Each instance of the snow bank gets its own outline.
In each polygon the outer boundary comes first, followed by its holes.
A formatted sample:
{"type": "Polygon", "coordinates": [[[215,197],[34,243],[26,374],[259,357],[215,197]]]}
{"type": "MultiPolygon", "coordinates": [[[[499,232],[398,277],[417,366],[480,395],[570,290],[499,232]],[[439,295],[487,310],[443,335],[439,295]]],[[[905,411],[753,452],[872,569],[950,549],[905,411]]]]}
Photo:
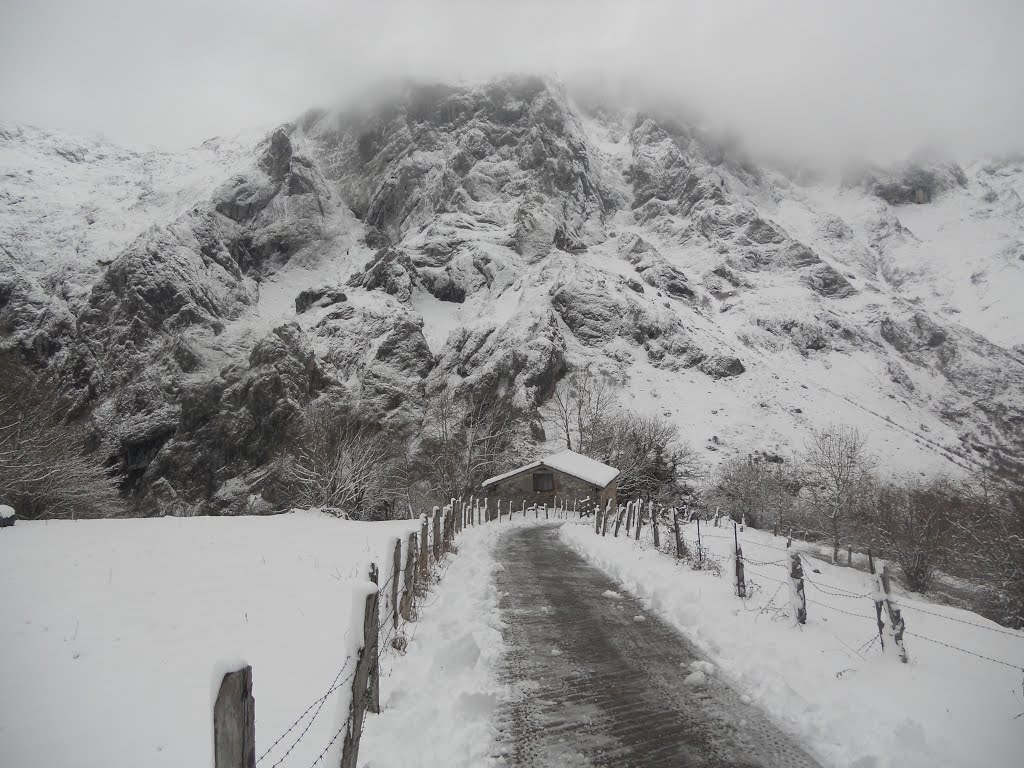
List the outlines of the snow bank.
{"type": "Polygon", "coordinates": [[[381,692],[382,714],[367,714],[358,762],[365,768],[440,768],[474,768],[488,763],[487,756],[495,734],[494,715],[505,687],[496,678],[496,663],[504,651],[497,594],[491,575],[498,567],[491,554],[499,534],[511,526],[505,521],[464,529],[458,540],[459,553],[451,560],[443,579],[424,600],[419,622],[410,625],[408,650],[402,658],[391,654],[382,661],[381,692]]]}
{"type": "MultiPolygon", "coordinates": [[[[376,561],[388,576],[395,538],[415,529],[416,522],[360,523],[302,512],[273,517],[140,519],[42,523],[21,521],[0,539],[0,765],[15,768],[40,765],[116,768],[202,766],[211,765],[212,701],[223,674],[246,661],[253,666],[257,756],[261,756],[298,716],[332,687],[332,681],[361,639],[369,562],[376,561]]],[[[311,727],[290,755],[287,764],[310,765],[344,721],[351,687],[346,684],[325,698],[311,727]]],[[[304,728],[308,718],[267,759],[275,761],[304,728]]],[[[336,765],[341,742],[340,738],[324,759],[336,765]]]]}
{"type": "MultiPolygon", "coordinates": [[[[731,532],[702,525],[702,542],[722,567],[721,577],[710,571],[694,571],[641,541],[596,536],[589,526],[563,525],[563,540],[619,581],[708,653],[715,665],[693,666],[686,683],[698,686],[717,670],[729,678],[741,693],[756,702],[785,728],[808,744],[825,766],[928,768],[948,766],[1018,766],[1024,749],[1024,726],[1017,716],[1024,711],[1021,670],[1024,666],[1024,633],[1008,631],[970,612],[900,596],[908,631],[909,666],[879,651],[872,602],[865,596],[872,588],[866,574],[807,557],[808,625],[801,627],[792,619],[786,582],[785,539],[751,529],[741,534],[749,599],[736,598],[727,570],[732,546],[731,532]],[[1007,667],[914,636],[932,638],[1012,665],[1007,667]]],[[[689,524],[684,531],[692,550],[695,546],[695,528],[689,524]]]]}
{"type": "Polygon", "coordinates": [[[7,505],[0,505],[0,519],[7,519],[12,518],[16,516],[15,510],[11,507],[7,505]]]}

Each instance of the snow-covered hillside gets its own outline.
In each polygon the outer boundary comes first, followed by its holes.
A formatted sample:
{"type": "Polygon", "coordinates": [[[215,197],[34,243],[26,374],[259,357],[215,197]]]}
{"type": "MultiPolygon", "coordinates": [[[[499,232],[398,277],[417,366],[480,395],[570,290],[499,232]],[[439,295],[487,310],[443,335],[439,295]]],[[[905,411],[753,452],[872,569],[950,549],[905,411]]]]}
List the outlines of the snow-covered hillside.
{"type": "Polygon", "coordinates": [[[541,406],[569,366],[592,365],[621,384],[625,403],[669,416],[710,461],[753,449],[790,456],[811,429],[837,421],[861,426],[891,471],[966,470],[989,463],[1019,467],[1024,452],[1024,306],[1014,299],[1024,287],[1024,162],[1011,159],[980,161],[962,169],[944,162],[862,171],[834,183],[798,178],[761,166],[687,124],[611,106],[580,108],[559,86],[535,77],[513,77],[474,86],[412,86],[367,109],[311,112],[269,134],[250,152],[241,141],[216,141],[179,156],[133,153],[44,131],[7,127],[0,134],[0,343],[57,372],[93,414],[96,441],[146,500],[178,498],[212,512],[251,507],[289,416],[317,397],[359,403],[366,414],[385,420],[416,419],[429,392],[486,388],[508,395],[528,410],[541,406]]]}

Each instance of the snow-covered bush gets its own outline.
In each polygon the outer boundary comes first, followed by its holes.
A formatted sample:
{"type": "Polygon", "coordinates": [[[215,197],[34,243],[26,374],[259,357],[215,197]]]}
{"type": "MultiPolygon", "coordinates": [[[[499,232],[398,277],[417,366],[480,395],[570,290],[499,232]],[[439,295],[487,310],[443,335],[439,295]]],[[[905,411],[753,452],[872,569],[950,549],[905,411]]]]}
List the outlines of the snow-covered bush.
{"type": "Polygon", "coordinates": [[[101,456],[85,453],[85,427],[73,419],[71,406],[45,376],[31,371],[14,355],[2,355],[0,359],[0,498],[18,510],[19,516],[28,519],[91,517],[111,517],[124,513],[124,507],[114,478],[102,465],[101,456]]]}
{"type": "Polygon", "coordinates": [[[290,497],[292,506],[329,509],[335,509],[348,518],[364,520],[394,517],[400,490],[399,460],[402,446],[401,439],[378,424],[362,419],[344,406],[332,401],[323,400],[312,403],[292,425],[284,461],[284,494],[290,497]]]}

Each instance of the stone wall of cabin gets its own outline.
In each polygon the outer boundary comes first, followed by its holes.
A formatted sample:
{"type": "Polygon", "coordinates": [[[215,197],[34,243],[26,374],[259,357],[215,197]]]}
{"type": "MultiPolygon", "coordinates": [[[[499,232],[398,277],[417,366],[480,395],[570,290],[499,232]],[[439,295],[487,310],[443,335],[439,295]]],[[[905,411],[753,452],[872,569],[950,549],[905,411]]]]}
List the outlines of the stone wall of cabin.
{"type": "Polygon", "coordinates": [[[499,482],[482,490],[482,494],[489,499],[492,509],[495,500],[500,501],[502,513],[507,512],[511,501],[514,511],[520,511],[525,503],[526,508],[534,504],[553,507],[557,496],[559,503],[571,508],[575,502],[581,504],[585,499],[596,500],[604,507],[610,499],[614,508],[616,504],[617,483],[613,482],[603,489],[572,476],[549,468],[536,468],[519,474],[499,482]],[[549,474],[553,476],[554,489],[550,491],[533,491],[533,477],[535,473],[549,474]]]}

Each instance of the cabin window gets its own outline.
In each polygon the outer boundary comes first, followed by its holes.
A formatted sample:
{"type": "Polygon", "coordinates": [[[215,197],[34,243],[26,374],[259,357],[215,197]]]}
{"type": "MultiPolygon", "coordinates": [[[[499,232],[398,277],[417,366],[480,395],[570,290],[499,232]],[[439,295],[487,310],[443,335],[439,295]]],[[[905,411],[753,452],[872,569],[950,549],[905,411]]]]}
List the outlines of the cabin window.
{"type": "Polygon", "coordinates": [[[554,491],[553,475],[550,473],[533,473],[533,491],[554,491]]]}

